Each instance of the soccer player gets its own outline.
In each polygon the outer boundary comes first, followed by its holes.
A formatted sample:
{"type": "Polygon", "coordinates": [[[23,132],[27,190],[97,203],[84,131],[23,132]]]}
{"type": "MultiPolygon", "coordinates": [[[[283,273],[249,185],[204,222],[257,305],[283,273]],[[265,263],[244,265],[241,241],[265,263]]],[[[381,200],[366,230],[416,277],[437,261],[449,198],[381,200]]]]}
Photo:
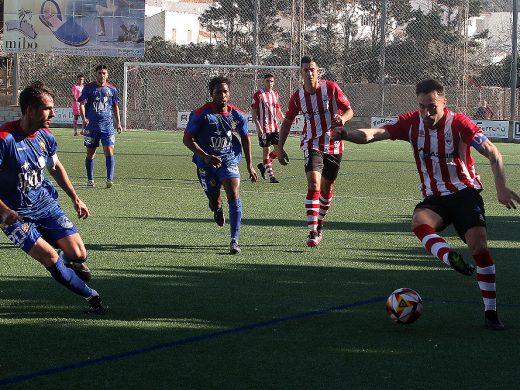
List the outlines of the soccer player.
{"type": "Polygon", "coordinates": [[[77,76],[77,82],[73,85],[71,89],[72,99],[73,123],[74,136],[78,136],[77,126],[78,128],[78,121],[80,114],[79,105],[78,100],[80,96],[84,86],[84,75],[81,74],[77,76]]]}
{"type": "Polygon", "coordinates": [[[252,115],[253,121],[256,127],[259,140],[259,144],[263,151],[263,162],[258,164],[258,168],[263,178],[266,179],[266,171],[271,183],[279,183],[273,172],[272,164],[272,160],[276,159],[276,151],[270,151],[271,145],[277,145],[279,141],[279,130],[276,118],[278,117],[283,122],[284,116],[280,109],[279,93],[273,89],[274,83],[274,77],[271,73],[264,75],[264,87],[260,89],[253,95],[252,104],[252,115]]]}
{"type": "Polygon", "coordinates": [[[253,167],[250,140],[244,115],[238,108],[228,103],[230,95],[230,80],[222,76],[212,78],[209,83],[209,90],[212,101],[191,112],[183,138],[183,143],[194,153],[193,160],[197,168],[197,174],[202,187],[209,200],[209,206],[214,215],[214,220],[219,226],[223,226],[225,222],[220,191],[222,185],[228,199],[231,242],[229,247],[231,254],[237,254],[241,252],[238,242],[242,212],[242,204],[239,193],[240,179],[238,164],[241,158],[240,141],[232,134],[235,130],[240,136],[250,178],[252,182],[257,182],[257,174],[253,167]]]}
{"type": "Polygon", "coordinates": [[[43,176],[45,166],[54,179],[72,201],[78,217],[83,220],[89,216],[89,210],[76,193],[63,166],[57,157],[57,144],[55,138],[48,129],[51,120],[54,116],[54,93],[42,83],[36,82],[22,90],[19,99],[22,115],[21,119],[0,126],[0,222],[2,230],[13,243],[42,264],[56,281],[75,293],[87,299],[92,314],[104,314],[105,310],[98,292],[84,283],[91,279],[91,273],[86,265],[87,253],[81,237],[73,224],[64,213],[57,201],[57,192],[50,181],[43,176]],[[54,248],[61,249],[59,254],[54,248]]]}
{"type": "Polygon", "coordinates": [[[453,112],[446,107],[447,101],[443,85],[431,78],[418,83],[416,87],[418,110],[401,115],[395,124],[386,124],[381,128],[349,130],[340,127],[334,130],[334,139],[343,139],[356,143],[363,144],[387,139],[408,141],[411,145],[421,183],[420,187],[423,199],[415,208],[412,219],[412,229],[427,251],[444,263],[462,274],[470,276],[474,273],[475,267],[465,261],[461,255],[451,249],[447,242],[438,233],[452,223],[459,236],[467,245],[477,266],[477,279],[485,309],[485,326],[493,330],[503,330],[504,326],[498,318],[496,308],[495,262],[488,248],[484,203],[480,193],[483,187],[470,152],[472,147],[489,160],[494,177],[498,200],[508,208],[516,208],[515,202],[520,203],[520,197],[506,186],[506,182],[502,155],[497,148],[469,118],[462,114],[453,112]]]}
{"type": "Polygon", "coordinates": [[[111,188],[113,184],[113,179],[115,163],[114,151],[115,139],[115,135],[113,121],[113,114],[116,119],[116,126],[118,134],[122,132],[119,107],[118,106],[118,92],[115,86],[108,82],[108,69],[106,65],[100,65],[96,67],[96,81],[85,85],[79,99],[80,105],[80,113],[83,121],[84,133],[84,142],[87,152],[85,163],[87,175],[87,186],[94,187],[94,160],[97,148],[101,142],[105,156],[106,168],[106,187],[111,188]]]}
{"type": "Polygon", "coordinates": [[[281,127],[278,149],[278,160],[283,165],[287,165],[288,157],[284,147],[292,123],[300,111],[306,117],[301,138],[301,148],[304,152],[304,164],[308,187],[305,202],[307,217],[307,224],[310,231],[307,241],[307,246],[314,247],[319,244],[323,236],[323,222],[330,208],[333,195],[334,183],[339,171],[344,146],[342,141],[333,141],[332,136],[332,129],[343,124],[352,118],[353,112],[349,101],[338,85],[332,81],[320,80],[318,74],[319,68],[315,58],[304,56],[301,60],[301,73],[304,84],[290,98],[289,107],[281,127]]]}

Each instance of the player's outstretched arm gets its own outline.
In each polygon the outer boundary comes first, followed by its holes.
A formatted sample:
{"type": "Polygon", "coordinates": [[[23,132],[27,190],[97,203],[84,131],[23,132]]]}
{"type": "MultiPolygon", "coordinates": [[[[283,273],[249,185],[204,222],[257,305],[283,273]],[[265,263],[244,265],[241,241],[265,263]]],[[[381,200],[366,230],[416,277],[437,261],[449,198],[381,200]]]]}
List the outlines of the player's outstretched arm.
{"type": "Polygon", "coordinates": [[[87,218],[90,214],[89,210],[83,201],[79,197],[76,192],[71,182],[65,169],[60,161],[56,161],[54,167],[49,167],[49,172],[56,182],[69,197],[72,201],[75,209],[79,218],[83,219],[87,218]]]}
{"type": "Polygon", "coordinates": [[[277,158],[281,165],[287,165],[289,161],[288,156],[284,149],[284,145],[290,132],[291,126],[293,122],[285,117],[282,123],[280,130],[279,139],[279,143],[277,147],[277,158]]]}
{"type": "Polygon", "coordinates": [[[243,137],[241,137],[241,141],[244,154],[246,160],[247,168],[247,169],[249,173],[249,177],[252,182],[256,182],[258,178],[257,172],[255,170],[253,166],[251,148],[251,144],[249,134],[247,136],[243,137]]]}
{"type": "Polygon", "coordinates": [[[120,112],[119,107],[117,104],[113,106],[113,113],[116,119],[116,130],[118,134],[121,134],[122,132],[122,127],[120,117],[120,112]]]}
{"type": "Polygon", "coordinates": [[[1,199],[0,201],[0,229],[4,225],[10,225],[16,222],[17,221],[21,221],[23,220],[21,216],[14,210],[10,209],[1,199]]]}
{"type": "Polygon", "coordinates": [[[373,128],[351,129],[347,129],[344,127],[336,127],[333,131],[332,136],[335,141],[342,140],[346,140],[358,144],[365,144],[383,140],[390,139],[390,135],[386,129],[382,128],[373,128]]]}
{"type": "Polygon", "coordinates": [[[82,119],[82,128],[85,129],[88,123],[88,120],[85,115],[85,103],[84,101],[80,101],[79,104],[80,115],[82,119]]]}
{"type": "Polygon", "coordinates": [[[506,186],[506,182],[505,173],[502,154],[494,144],[488,139],[477,134],[477,137],[482,137],[483,142],[473,142],[472,144],[478,152],[487,158],[490,162],[491,168],[493,173],[497,196],[498,201],[503,204],[509,209],[516,209],[516,205],[515,202],[520,205],[520,196],[506,186]]]}

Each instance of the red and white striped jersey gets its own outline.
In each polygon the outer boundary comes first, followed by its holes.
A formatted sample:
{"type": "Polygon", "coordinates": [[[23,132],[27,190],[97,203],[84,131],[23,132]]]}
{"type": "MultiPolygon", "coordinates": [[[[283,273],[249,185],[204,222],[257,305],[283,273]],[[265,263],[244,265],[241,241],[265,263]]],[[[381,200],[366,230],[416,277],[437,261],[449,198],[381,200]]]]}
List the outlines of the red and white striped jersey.
{"type": "Polygon", "coordinates": [[[271,133],[279,131],[276,119],[276,117],[280,109],[279,93],[273,90],[269,92],[262,89],[259,89],[253,96],[251,107],[257,111],[258,115],[258,119],[265,133],[271,133]]]}
{"type": "Polygon", "coordinates": [[[305,91],[303,86],[291,96],[289,103],[289,107],[285,117],[291,121],[301,112],[305,119],[303,130],[301,136],[301,149],[314,149],[329,154],[341,154],[344,148],[343,141],[333,141],[331,136],[332,134],[332,129],[331,125],[333,117],[337,114],[341,115],[344,111],[350,108],[350,102],[338,85],[334,82],[327,80],[320,80],[316,92],[312,94],[305,91]]]}
{"type": "Polygon", "coordinates": [[[398,139],[407,141],[411,144],[421,182],[420,187],[423,197],[432,195],[441,196],[448,195],[469,187],[482,190],[482,183],[475,169],[474,161],[470,153],[470,145],[475,135],[483,131],[463,114],[453,112],[445,108],[443,117],[438,124],[436,129],[428,128],[418,111],[406,113],[399,117],[395,124],[387,124],[383,126],[390,134],[392,140],[398,139]]]}

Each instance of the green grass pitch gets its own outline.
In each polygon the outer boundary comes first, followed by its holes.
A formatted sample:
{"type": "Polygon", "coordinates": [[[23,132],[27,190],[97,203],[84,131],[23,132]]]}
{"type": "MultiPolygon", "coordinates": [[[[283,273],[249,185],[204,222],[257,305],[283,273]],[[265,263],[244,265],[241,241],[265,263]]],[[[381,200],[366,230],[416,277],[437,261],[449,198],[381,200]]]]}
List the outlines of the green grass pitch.
{"type": "MultiPolygon", "coordinates": [[[[60,158],[93,216],[84,221],[74,220],[86,244],[94,277],[90,284],[100,292],[110,311],[104,318],[93,318],[83,313],[87,303],[55,283],[45,270],[4,238],[0,238],[0,385],[15,389],[388,389],[497,389],[516,388],[520,375],[518,369],[518,341],[520,337],[520,306],[518,297],[520,210],[508,210],[497,202],[489,163],[476,155],[478,170],[483,178],[490,246],[497,264],[498,308],[507,331],[493,332],[484,329],[482,303],[475,279],[461,276],[426,254],[410,230],[410,215],[419,198],[418,178],[409,145],[403,142],[384,142],[363,146],[347,144],[322,243],[315,249],[305,247],[306,229],[303,203],[306,192],[302,155],[296,138],[290,138],[287,145],[290,161],[288,167],[272,164],[281,184],[249,183],[243,161],[241,195],[244,207],[240,241],[243,252],[237,256],[228,255],[229,227],[220,228],[214,223],[180,132],[125,132],[117,138],[114,188],[104,189],[104,158],[100,149],[95,163],[97,188],[87,188],[84,170],[85,152],[80,137],[73,137],[71,129],[56,129],[60,158]],[[424,313],[416,323],[405,327],[389,321],[384,308],[384,298],[399,286],[416,289],[424,300],[424,313]]],[[[520,144],[498,144],[505,157],[508,185],[520,192],[520,144]]],[[[450,228],[444,234],[450,245],[469,257],[464,245],[450,228]]],[[[71,202],[60,193],[62,207],[74,218],[71,202]]],[[[255,167],[261,152],[253,136],[255,167]]]]}

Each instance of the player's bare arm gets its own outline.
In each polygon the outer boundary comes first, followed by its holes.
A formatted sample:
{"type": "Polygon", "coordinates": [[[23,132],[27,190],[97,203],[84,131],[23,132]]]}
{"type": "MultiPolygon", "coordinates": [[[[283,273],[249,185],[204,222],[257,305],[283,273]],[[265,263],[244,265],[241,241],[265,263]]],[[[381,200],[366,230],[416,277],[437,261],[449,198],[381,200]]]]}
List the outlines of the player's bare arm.
{"type": "Polygon", "coordinates": [[[258,138],[262,138],[263,134],[263,130],[258,118],[258,111],[254,108],[252,108],[252,118],[256,128],[258,138]]]}
{"type": "Polygon", "coordinates": [[[498,201],[503,204],[509,209],[516,209],[516,203],[520,204],[520,196],[506,186],[506,182],[505,173],[502,155],[496,146],[489,139],[477,133],[476,138],[480,138],[480,142],[473,142],[472,144],[479,153],[488,158],[493,173],[497,196],[498,201]]]}
{"type": "Polygon", "coordinates": [[[334,127],[338,126],[342,126],[353,117],[353,112],[352,108],[348,108],[348,109],[344,111],[341,115],[337,114],[334,117],[332,122],[332,126],[334,127]]]}
{"type": "Polygon", "coordinates": [[[185,133],[183,137],[183,144],[195,154],[201,157],[205,163],[215,168],[219,168],[222,162],[220,158],[216,156],[208,154],[204,151],[192,137],[185,133]]]}
{"type": "Polygon", "coordinates": [[[256,182],[258,178],[257,172],[255,170],[253,166],[251,148],[251,144],[249,135],[245,136],[247,137],[241,137],[242,148],[243,148],[245,159],[246,159],[247,169],[249,173],[249,177],[252,182],[256,182]]]}
{"type": "Polygon", "coordinates": [[[277,158],[281,165],[287,165],[289,161],[288,156],[284,149],[284,145],[286,141],[289,134],[292,123],[292,121],[284,117],[281,127],[279,137],[279,143],[277,149],[277,158]]]}
{"type": "Polygon", "coordinates": [[[113,106],[113,113],[116,119],[116,130],[118,134],[121,134],[122,132],[122,127],[120,117],[120,112],[119,107],[117,104],[113,106]]]}
{"type": "Polygon", "coordinates": [[[86,219],[90,214],[89,210],[83,201],[79,197],[76,192],[72,184],[64,167],[58,159],[53,167],[49,167],[48,171],[57,183],[72,201],[77,214],[78,218],[82,219],[86,219]]]}
{"type": "Polygon", "coordinates": [[[82,119],[82,127],[85,129],[89,121],[88,120],[85,115],[85,103],[84,101],[80,101],[79,104],[80,115],[82,119]]]}
{"type": "Polygon", "coordinates": [[[372,128],[352,129],[348,129],[344,127],[336,127],[333,131],[332,137],[336,141],[342,140],[346,140],[358,144],[365,144],[383,140],[390,138],[390,134],[386,129],[382,128],[372,128]]]}
{"type": "Polygon", "coordinates": [[[0,200],[0,228],[2,224],[3,225],[10,225],[16,222],[17,221],[22,221],[22,217],[14,210],[10,209],[4,202],[0,200]]]}

